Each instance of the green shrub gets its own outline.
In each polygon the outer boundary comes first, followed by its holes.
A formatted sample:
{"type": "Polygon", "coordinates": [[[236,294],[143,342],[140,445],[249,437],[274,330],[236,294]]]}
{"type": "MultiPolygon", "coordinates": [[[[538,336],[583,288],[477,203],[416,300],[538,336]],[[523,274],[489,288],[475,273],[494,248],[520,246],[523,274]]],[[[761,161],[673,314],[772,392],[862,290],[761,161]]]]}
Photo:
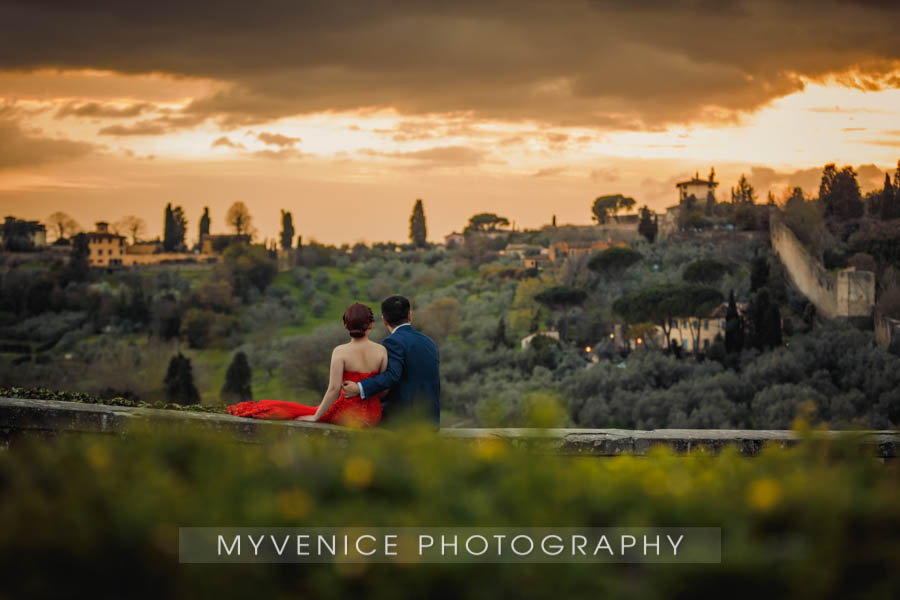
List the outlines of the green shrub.
{"type": "Polygon", "coordinates": [[[186,433],[156,437],[135,433],[126,442],[111,436],[61,438],[55,441],[22,439],[0,455],[0,557],[5,571],[0,588],[5,597],[54,598],[59,596],[201,598],[215,597],[390,598],[421,597],[458,598],[669,598],[708,597],[773,598],[890,598],[900,583],[900,481],[896,467],[853,454],[838,444],[808,443],[790,451],[771,449],[750,460],[727,450],[720,458],[699,454],[687,459],[656,451],[648,458],[591,458],[528,454],[495,440],[476,443],[440,439],[427,434],[364,436],[342,445],[331,440],[285,439],[246,445],[186,433]],[[178,526],[339,526],[721,526],[724,562],[706,565],[515,564],[395,565],[186,565],[178,563],[178,526]]]}

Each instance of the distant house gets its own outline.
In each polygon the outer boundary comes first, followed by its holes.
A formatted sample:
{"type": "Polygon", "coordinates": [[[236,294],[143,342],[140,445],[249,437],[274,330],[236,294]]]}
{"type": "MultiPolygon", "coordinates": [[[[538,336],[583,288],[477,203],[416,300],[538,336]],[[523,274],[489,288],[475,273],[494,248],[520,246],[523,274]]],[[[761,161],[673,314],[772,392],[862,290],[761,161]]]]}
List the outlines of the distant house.
{"type": "Polygon", "coordinates": [[[454,232],[449,234],[444,237],[445,241],[445,246],[449,248],[454,247],[460,247],[464,245],[465,241],[465,237],[462,233],[454,232]]]}
{"type": "Polygon", "coordinates": [[[526,336],[521,339],[521,347],[523,351],[528,348],[535,337],[540,336],[545,336],[553,339],[558,341],[560,339],[560,335],[558,331],[553,330],[541,331],[530,334],[526,336]]]}
{"type": "Polygon", "coordinates": [[[715,195],[715,188],[720,184],[714,180],[714,171],[711,171],[709,179],[700,179],[697,172],[692,179],[676,183],[676,187],[678,191],[678,199],[680,205],[685,203],[690,196],[694,196],[700,203],[705,203],[709,194],[715,195]]]}
{"type": "Polygon", "coordinates": [[[550,261],[555,262],[579,256],[588,255],[605,250],[614,245],[628,248],[628,244],[622,241],[613,243],[611,239],[607,241],[569,242],[563,241],[554,243],[550,245],[548,256],[550,261]]]}
{"type": "Polygon", "coordinates": [[[229,246],[235,243],[240,243],[249,244],[251,240],[250,235],[216,234],[203,234],[200,241],[200,253],[206,255],[221,254],[229,246]]]}
{"type": "Polygon", "coordinates": [[[24,249],[31,249],[37,247],[42,247],[47,245],[46,236],[46,227],[41,223],[37,221],[28,221],[15,218],[8,215],[0,228],[0,248],[13,250],[17,250],[16,245],[24,246],[24,249]]]}
{"type": "Polygon", "coordinates": [[[500,255],[516,255],[524,259],[527,256],[540,254],[542,249],[540,246],[531,244],[508,244],[505,249],[500,251],[500,255]]]}
{"type": "Polygon", "coordinates": [[[125,237],[110,232],[108,223],[100,221],[95,224],[96,230],[85,234],[88,242],[89,252],[89,265],[97,267],[122,265],[125,251],[125,237]]]}
{"type": "MultiPolygon", "coordinates": [[[[686,351],[706,351],[714,341],[717,335],[725,336],[726,325],[727,303],[723,303],[714,309],[706,316],[702,318],[692,317],[680,317],[673,319],[670,325],[669,338],[679,344],[686,351]]],[[[748,305],[744,303],[736,303],[737,311],[742,315],[746,313],[748,305]]],[[[657,327],[657,335],[660,341],[665,345],[665,338],[661,327],[657,327]]]]}
{"type": "Polygon", "coordinates": [[[523,258],[524,267],[527,269],[534,269],[542,267],[547,265],[550,261],[549,256],[541,254],[537,255],[527,256],[523,258]]]}

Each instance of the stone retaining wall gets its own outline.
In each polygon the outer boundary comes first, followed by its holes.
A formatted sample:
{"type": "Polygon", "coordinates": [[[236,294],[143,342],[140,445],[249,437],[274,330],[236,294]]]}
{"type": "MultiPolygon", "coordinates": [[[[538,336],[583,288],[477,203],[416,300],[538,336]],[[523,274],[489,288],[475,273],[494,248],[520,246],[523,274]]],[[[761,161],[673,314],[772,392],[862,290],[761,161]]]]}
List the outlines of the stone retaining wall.
{"type": "MultiPolygon", "coordinates": [[[[171,433],[197,428],[226,434],[241,442],[253,442],[264,437],[325,435],[343,444],[358,435],[391,435],[385,430],[353,430],[331,425],[292,421],[263,421],[218,414],[123,407],[54,401],[0,398],[0,446],[10,446],[20,436],[53,436],[69,434],[125,434],[134,427],[171,433]]],[[[701,447],[716,453],[727,446],[735,446],[743,455],[754,456],[768,443],[787,447],[797,442],[796,433],[789,431],[759,430],[665,430],[637,431],[613,429],[471,429],[442,429],[441,435],[455,439],[472,441],[498,439],[537,451],[576,455],[613,456],[626,454],[645,455],[653,446],[662,445],[682,454],[701,447]]],[[[859,445],[868,448],[881,458],[896,458],[900,444],[900,432],[867,431],[842,434],[830,431],[827,436],[852,435],[859,445]]]]}
{"type": "Polygon", "coordinates": [[[851,267],[840,271],[836,275],[827,271],[819,260],[809,254],[793,233],[773,211],[770,220],[770,232],[772,248],[778,256],[795,286],[814,304],[821,315],[830,319],[844,318],[870,320],[875,302],[875,283],[874,274],[868,271],[858,271],[851,267]]]}

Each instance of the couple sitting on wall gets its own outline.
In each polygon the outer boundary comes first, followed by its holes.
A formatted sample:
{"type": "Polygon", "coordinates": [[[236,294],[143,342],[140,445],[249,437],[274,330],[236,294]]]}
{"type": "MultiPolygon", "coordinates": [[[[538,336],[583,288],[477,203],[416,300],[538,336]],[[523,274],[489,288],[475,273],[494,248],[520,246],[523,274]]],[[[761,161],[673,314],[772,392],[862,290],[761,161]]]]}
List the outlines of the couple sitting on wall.
{"type": "Polygon", "coordinates": [[[353,304],[344,312],[343,323],[350,336],[350,341],[335,348],[332,354],[328,387],[319,406],[309,406],[281,400],[265,400],[243,402],[227,407],[229,414],[262,419],[291,419],[363,427],[373,426],[380,423],[387,425],[405,420],[424,419],[439,428],[439,406],[440,386],[438,349],[430,338],[412,328],[410,302],[403,296],[392,296],[383,301],[381,306],[382,320],[391,333],[380,345],[368,339],[374,324],[374,315],[369,307],[360,303],[353,304]]]}

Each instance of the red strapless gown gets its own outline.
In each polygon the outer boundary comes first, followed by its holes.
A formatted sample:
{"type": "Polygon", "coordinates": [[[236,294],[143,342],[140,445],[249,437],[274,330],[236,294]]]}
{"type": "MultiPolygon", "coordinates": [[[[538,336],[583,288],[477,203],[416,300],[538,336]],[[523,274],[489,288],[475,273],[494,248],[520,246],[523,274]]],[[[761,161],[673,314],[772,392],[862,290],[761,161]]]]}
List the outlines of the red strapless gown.
{"type": "MultiPolygon", "coordinates": [[[[342,390],[339,396],[319,421],[353,427],[372,427],[381,420],[381,398],[384,393],[363,399],[357,397],[345,398],[342,390]]],[[[258,401],[248,401],[229,406],[226,409],[229,414],[260,419],[289,420],[301,416],[314,415],[318,406],[310,406],[288,401],[262,399],[258,401]]],[[[363,373],[344,371],[342,379],[357,382],[379,374],[379,372],[363,373]]]]}

